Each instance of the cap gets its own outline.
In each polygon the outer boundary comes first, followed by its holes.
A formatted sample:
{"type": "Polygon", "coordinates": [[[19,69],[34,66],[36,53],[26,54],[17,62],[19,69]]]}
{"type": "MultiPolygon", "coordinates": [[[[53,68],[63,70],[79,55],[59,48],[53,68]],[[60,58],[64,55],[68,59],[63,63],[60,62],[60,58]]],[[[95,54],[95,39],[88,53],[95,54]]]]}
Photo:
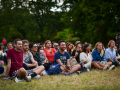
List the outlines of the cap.
{"type": "Polygon", "coordinates": [[[82,44],[82,42],[78,41],[76,41],[75,44],[76,46],[78,43],[82,44]]]}

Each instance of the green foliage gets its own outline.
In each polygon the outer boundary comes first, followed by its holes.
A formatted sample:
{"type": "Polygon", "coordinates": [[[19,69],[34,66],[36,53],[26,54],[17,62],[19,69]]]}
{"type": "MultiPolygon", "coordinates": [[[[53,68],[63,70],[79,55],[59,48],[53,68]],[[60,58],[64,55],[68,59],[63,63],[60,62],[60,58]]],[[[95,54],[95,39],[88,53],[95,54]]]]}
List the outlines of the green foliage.
{"type": "Polygon", "coordinates": [[[82,42],[89,42],[93,44],[94,44],[99,41],[104,42],[102,43],[107,44],[109,40],[114,39],[115,41],[115,36],[117,32],[116,28],[120,29],[120,1],[106,0],[91,0],[93,1],[85,0],[62,0],[64,1],[63,5],[59,6],[56,4],[60,1],[59,0],[55,0],[53,3],[53,0],[5,0],[1,0],[0,3],[1,4],[0,9],[0,32],[1,34],[0,39],[1,41],[4,37],[9,41],[7,42],[12,41],[16,38],[18,37],[22,39],[27,39],[32,42],[43,42],[48,39],[52,40],[53,41],[57,41],[61,39],[66,39],[64,40],[73,42],[77,40],[79,40],[82,42]],[[51,11],[52,10],[50,9],[54,7],[61,8],[63,12],[51,11]],[[69,8],[69,11],[66,10],[66,8],[69,8]]]}

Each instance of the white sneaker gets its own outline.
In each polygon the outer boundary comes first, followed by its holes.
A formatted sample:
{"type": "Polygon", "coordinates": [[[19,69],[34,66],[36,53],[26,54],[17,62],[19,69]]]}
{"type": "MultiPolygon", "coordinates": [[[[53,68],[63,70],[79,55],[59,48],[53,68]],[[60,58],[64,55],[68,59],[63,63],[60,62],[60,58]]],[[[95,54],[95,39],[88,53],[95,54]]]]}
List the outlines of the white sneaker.
{"type": "Polygon", "coordinates": [[[115,65],[110,65],[112,66],[108,69],[111,70],[115,69],[115,65]]]}
{"type": "Polygon", "coordinates": [[[107,70],[108,66],[108,65],[104,67],[103,70],[107,70]]]}
{"type": "Polygon", "coordinates": [[[27,76],[25,77],[29,80],[31,80],[31,76],[27,76]]]}
{"type": "Polygon", "coordinates": [[[38,79],[40,78],[40,75],[37,75],[33,78],[38,79]]]}

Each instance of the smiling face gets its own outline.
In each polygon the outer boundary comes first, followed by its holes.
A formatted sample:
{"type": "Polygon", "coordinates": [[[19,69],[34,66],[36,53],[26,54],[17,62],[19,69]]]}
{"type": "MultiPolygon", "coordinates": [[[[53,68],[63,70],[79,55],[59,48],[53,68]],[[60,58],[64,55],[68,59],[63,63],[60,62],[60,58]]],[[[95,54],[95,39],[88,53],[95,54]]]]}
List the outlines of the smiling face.
{"type": "Polygon", "coordinates": [[[31,49],[33,52],[37,52],[38,47],[37,44],[36,45],[35,43],[31,49]]]}
{"type": "Polygon", "coordinates": [[[65,42],[61,42],[60,45],[60,50],[63,51],[66,49],[66,45],[65,42]]]}

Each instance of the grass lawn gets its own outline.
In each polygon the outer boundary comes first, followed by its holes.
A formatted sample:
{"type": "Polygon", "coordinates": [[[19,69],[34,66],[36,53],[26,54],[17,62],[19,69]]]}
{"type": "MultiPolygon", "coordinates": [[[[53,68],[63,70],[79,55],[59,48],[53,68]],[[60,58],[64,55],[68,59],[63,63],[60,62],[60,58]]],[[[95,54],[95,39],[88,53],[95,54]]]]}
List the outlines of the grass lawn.
{"type": "Polygon", "coordinates": [[[45,75],[41,77],[39,78],[41,79],[32,79],[32,81],[30,82],[25,82],[27,81],[16,83],[16,82],[12,80],[4,81],[3,81],[1,76],[0,78],[0,90],[79,90],[77,89],[82,90],[120,90],[120,69],[119,67],[117,68],[112,71],[106,70],[108,71],[97,70],[93,70],[90,72],[84,72],[83,74],[77,75],[68,76],[60,75],[51,76],[45,75]]]}

